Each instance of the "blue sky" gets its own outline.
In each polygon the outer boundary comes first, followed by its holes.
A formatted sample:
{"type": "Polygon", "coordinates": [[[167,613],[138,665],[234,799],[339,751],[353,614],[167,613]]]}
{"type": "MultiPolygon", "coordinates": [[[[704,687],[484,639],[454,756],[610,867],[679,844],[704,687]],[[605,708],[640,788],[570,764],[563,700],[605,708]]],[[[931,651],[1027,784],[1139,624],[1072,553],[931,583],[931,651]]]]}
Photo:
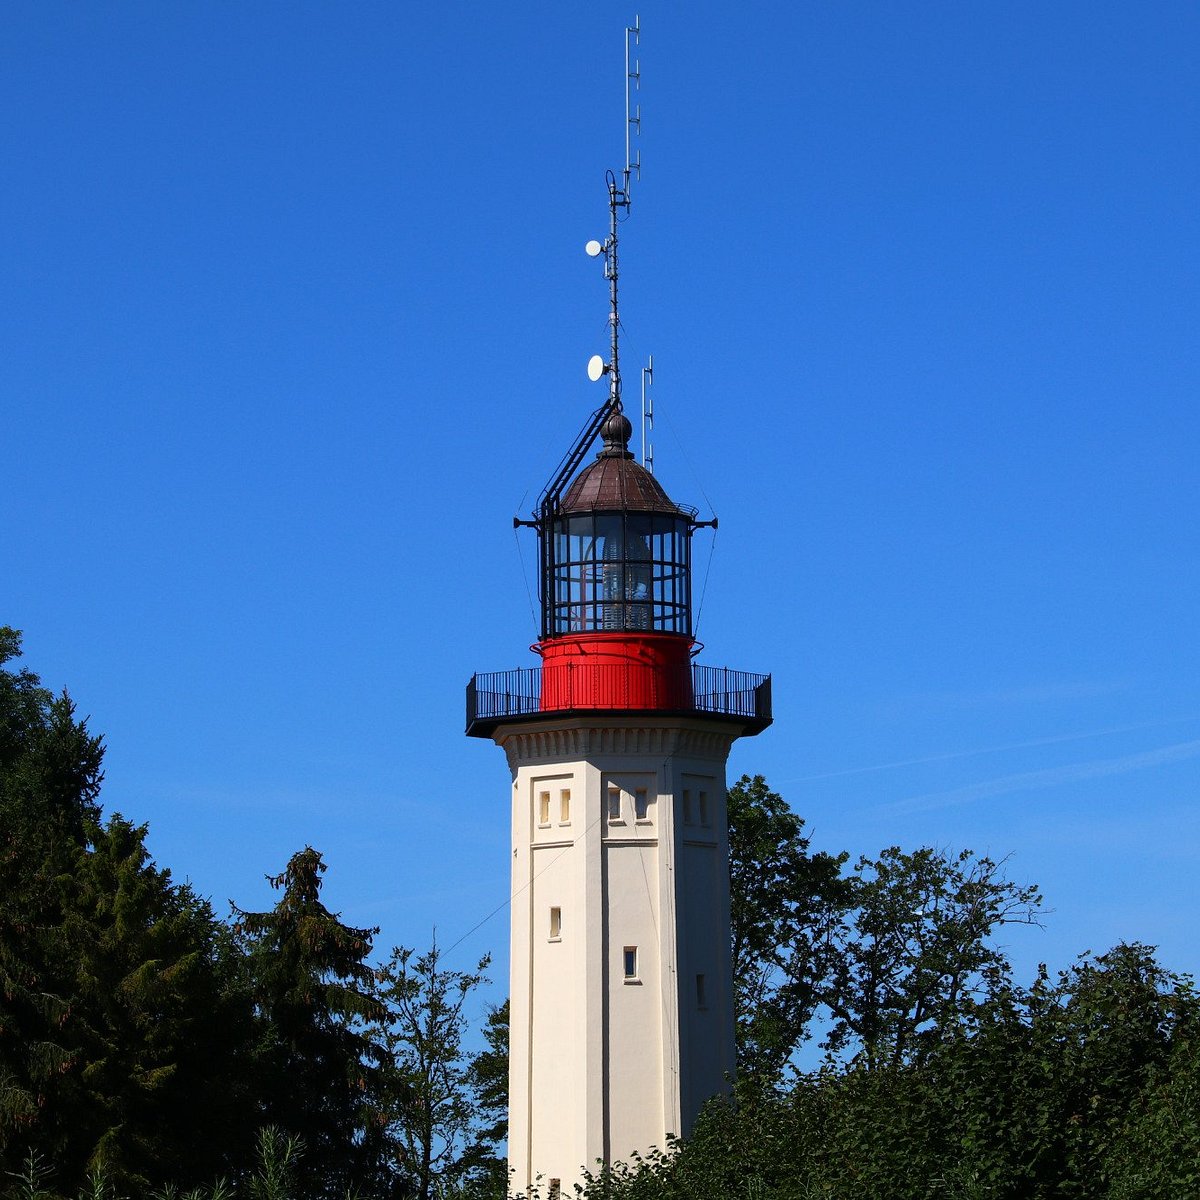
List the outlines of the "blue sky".
{"type": "MultiPolygon", "coordinates": [[[[327,900],[354,923],[382,925],[379,945],[455,943],[507,897],[507,768],[499,749],[463,738],[463,688],[472,671],[530,665],[533,544],[511,533],[600,395],[583,368],[606,344],[605,284],[582,244],[605,231],[604,171],[623,157],[622,29],[636,10],[606,5],[44,4],[5,5],[0,386],[4,399],[0,619],[25,630],[28,665],[71,694],[109,741],[106,807],[149,822],[154,853],[223,909],[270,904],[264,876],[309,842],[328,860],[327,900]]],[[[643,173],[621,244],[625,364],[655,359],[657,474],[674,497],[720,515],[700,620],[705,662],[774,673],[777,724],[734,750],[730,773],[763,772],[808,821],[816,847],[860,853],[930,844],[1010,856],[1011,877],[1041,884],[1052,915],[1006,938],[1021,973],[1136,937],[1183,971],[1200,960],[1194,878],[1200,847],[1199,353],[1200,7],[1062,2],[642,6],[643,173]]],[[[504,980],[507,930],[503,911],[455,948],[461,962],[490,949],[504,980]]]]}

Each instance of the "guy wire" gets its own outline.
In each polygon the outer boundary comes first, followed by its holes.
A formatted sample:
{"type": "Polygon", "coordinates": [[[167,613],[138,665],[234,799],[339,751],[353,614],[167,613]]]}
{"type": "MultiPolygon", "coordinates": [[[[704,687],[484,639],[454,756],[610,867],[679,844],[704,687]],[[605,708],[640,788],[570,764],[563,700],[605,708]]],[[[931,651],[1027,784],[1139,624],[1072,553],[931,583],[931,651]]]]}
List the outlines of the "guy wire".
{"type": "Polygon", "coordinates": [[[534,632],[534,641],[539,638],[539,628],[537,616],[528,579],[518,528],[514,527],[513,534],[516,545],[528,602],[532,625],[534,632]]]}
{"type": "MultiPolygon", "coordinates": [[[[564,855],[576,846],[576,839],[571,844],[561,848],[544,867],[511,893],[504,901],[475,924],[450,946],[443,951],[443,955],[448,955],[477,931],[507,907],[516,899],[525,893],[540,876],[548,870],[564,855]]],[[[601,805],[599,815],[584,828],[580,841],[607,817],[603,802],[605,797],[601,796],[601,805]]],[[[664,767],[668,759],[664,758],[659,768],[664,767]]]]}

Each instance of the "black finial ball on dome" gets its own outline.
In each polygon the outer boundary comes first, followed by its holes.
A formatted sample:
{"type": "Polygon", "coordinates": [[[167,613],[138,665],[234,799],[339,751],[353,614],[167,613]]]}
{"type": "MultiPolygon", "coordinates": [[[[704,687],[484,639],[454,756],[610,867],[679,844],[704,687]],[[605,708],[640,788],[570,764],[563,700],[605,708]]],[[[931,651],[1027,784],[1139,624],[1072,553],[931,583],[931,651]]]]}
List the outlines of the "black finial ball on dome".
{"type": "Polygon", "coordinates": [[[627,447],[633,432],[632,424],[620,409],[615,409],[605,420],[601,427],[600,433],[604,441],[603,455],[612,456],[618,455],[632,457],[627,447]]]}

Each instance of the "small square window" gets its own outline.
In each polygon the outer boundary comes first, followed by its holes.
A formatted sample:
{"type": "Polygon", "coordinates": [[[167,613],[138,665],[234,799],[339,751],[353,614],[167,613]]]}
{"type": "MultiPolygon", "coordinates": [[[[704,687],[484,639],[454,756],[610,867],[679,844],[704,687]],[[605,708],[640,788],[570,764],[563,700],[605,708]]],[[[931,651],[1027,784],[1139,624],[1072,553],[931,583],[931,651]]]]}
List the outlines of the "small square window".
{"type": "Polygon", "coordinates": [[[571,794],[570,789],[561,789],[560,794],[560,815],[559,819],[561,824],[570,824],[570,810],[571,794]]]}
{"type": "Polygon", "coordinates": [[[701,826],[708,827],[711,822],[711,818],[708,801],[708,793],[702,790],[698,792],[699,821],[701,826]]]}
{"type": "Polygon", "coordinates": [[[538,806],[538,822],[539,826],[548,826],[550,822],[550,795],[549,791],[544,791],[539,793],[538,806]]]}
{"type": "Polygon", "coordinates": [[[557,906],[550,907],[549,924],[549,939],[553,941],[561,940],[561,908],[557,906]]]}
{"type": "Polygon", "coordinates": [[[647,788],[638,788],[635,792],[634,800],[635,816],[635,820],[639,822],[649,822],[650,818],[650,801],[647,788]]]}
{"type": "Polygon", "coordinates": [[[623,952],[623,957],[624,977],[627,981],[638,979],[638,955],[636,946],[625,946],[623,952]]]}
{"type": "Polygon", "coordinates": [[[608,820],[613,823],[619,823],[621,820],[621,793],[619,788],[615,785],[609,784],[607,791],[607,806],[608,820]]]}
{"type": "Polygon", "coordinates": [[[682,803],[683,821],[685,825],[692,825],[694,819],[693,815],[692,798],[690,789],[684,789],[682,793],[682,803]]]}

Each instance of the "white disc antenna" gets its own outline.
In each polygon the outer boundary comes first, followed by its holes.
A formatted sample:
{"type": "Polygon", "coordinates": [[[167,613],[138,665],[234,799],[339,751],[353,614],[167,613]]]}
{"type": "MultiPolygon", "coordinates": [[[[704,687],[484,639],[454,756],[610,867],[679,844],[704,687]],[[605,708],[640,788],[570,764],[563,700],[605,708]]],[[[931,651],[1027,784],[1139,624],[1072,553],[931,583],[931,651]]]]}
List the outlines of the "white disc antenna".
{"type": "Polygon", "coordinates": [[[593,382],[599,381],[610,369],[609,365],[604,362],[603,358],[599,355],[594,355],[589,360],[587,366],[587,372],[589,379],[593,382]]]}

